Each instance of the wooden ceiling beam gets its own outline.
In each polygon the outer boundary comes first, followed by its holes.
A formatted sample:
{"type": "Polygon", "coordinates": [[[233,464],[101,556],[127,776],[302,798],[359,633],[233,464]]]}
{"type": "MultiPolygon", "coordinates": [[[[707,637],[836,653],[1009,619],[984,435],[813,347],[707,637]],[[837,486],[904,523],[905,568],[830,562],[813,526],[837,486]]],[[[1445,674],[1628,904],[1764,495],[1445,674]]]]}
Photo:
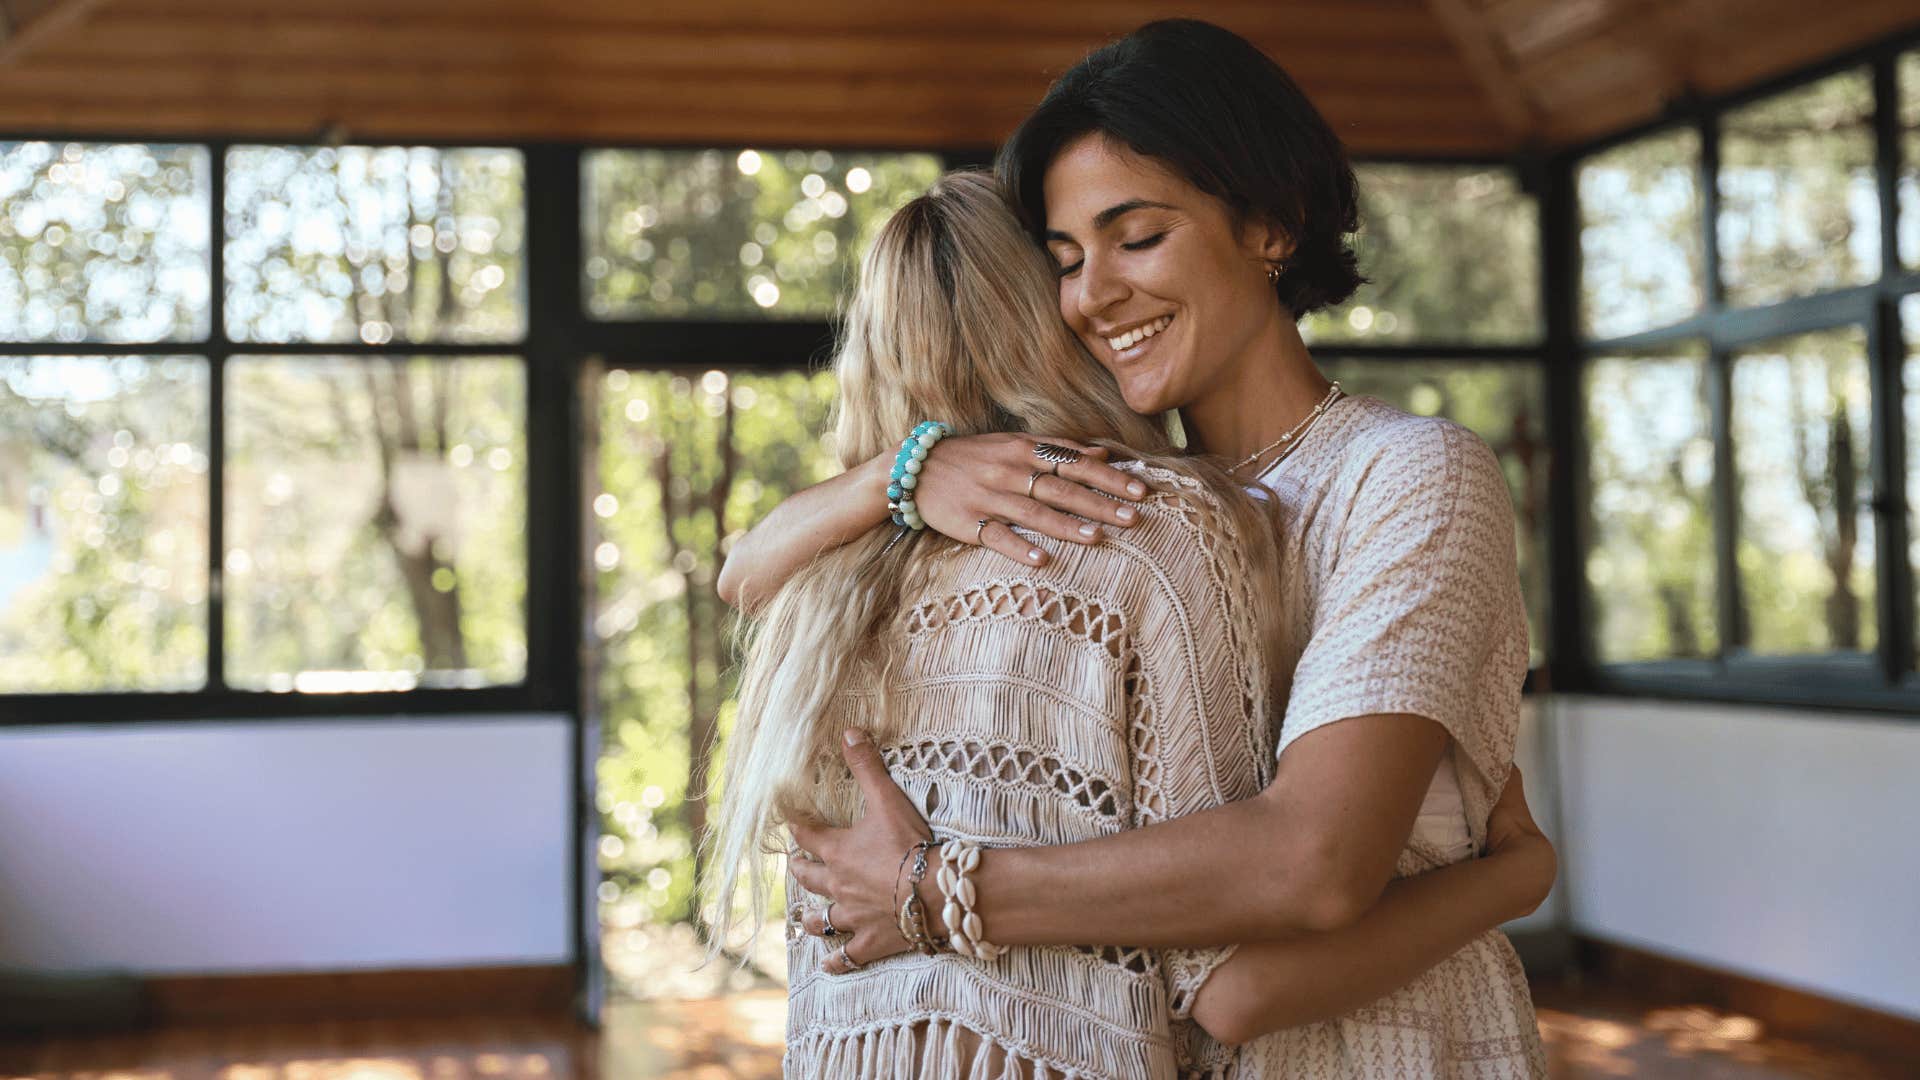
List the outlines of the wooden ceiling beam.
{"type": "Polygon", "coordinates": [[[1428,0],[1428,7],[1456,46],[1502,126],[1518,141],[1535,135],[1542,125],[1542,119],[1524,86],[1517,77],[1505,48],[1488,26],[1486,14],[1476,10],[1465,0],[1428,0]]]}
{"type": "MultiPolygon", "coordinates": [[[[403,64],[509,68],[515,65],[563,65],[570,70],[644,71],[665,74],[700,73],[723,77],[801,72],[862,72],[1044,80],[1073,64],[1085,51],[1079,44],[1005,40],[959,42],[930,35],[887,35],[866,33],[791,35],[755,30],[713,35],[616,29],[603,31],[429,24],[413,21],[372,22],[349,19],[264,19],[243,26],[117,15],[90,26],[86,33],[51,45],[43,54],[49,63],[138,62],[160,57],[190,63],[326,63],[348,68],[403,64]]],[[[1379,67],[1358,67],[1334,45],[1300,36],[1272,50],[1299,80],[1373,78],[1411,89],[1466,84],[1469,75],[1447,44],[1371,47],[1367,54],[1379,67]]]]}
{"type": "MultiPolygon", "coordinates": [[[[380,21],[415,20],[442,25],[513,24],[526,31],[549,27],[608,31],[620,28],[722,34],[750,27],[785,34],[921,34],[955,40],[1068,38],[1087,48],[1111,40],[1146,22],[1169,15],[1167,6],[1154,0],[1060,0],[1039,4],[1024,0],[974,0],[953,4],[883,4],[865,0],[811,0],[803,5],[774,5],[762,0],[656,0],[650,4],[620,0],[572,0],[562,8],[539,0],[316,0],[115,0],[115,11],[131,16],[235,23],[252,18],[356,18],[380,21]]],[[[1187,6],[1187,11],[1259,40],[1280,41],[1299,36],[1363,44],[1444,41],[1444,35],[1414,0],[1212,0],[1187,6]]]]}
{"type": "Polygon", "coordinates": [[[17,63],[34,50],[87,18],[103,0],[13,0],[0,14],[0,70],[17,63]]]}
{"type": "MultiPolygon", "coordinates": [[[[347,137],[360,143],[469,142],[476,144],[553,141],[646,145],[972,148],[997,144],[1020,118],[942,109],[915,115],[866,113],[854,117],[689,109],[636,112],[577,109],[559,117],[551,108],[478,109],[393,103],[360,109],[344,122],[347,137]]],[[[188,140],[216,133],[241,141],[308,143],[324,140],[336,119],[310,106],[293,103],[255,103],[240,112],[229,102],[152,102],[133,115],[119,102],[108,103],[0,101],[0,129],[20,136],[39,131],[63,138],[83,137],[89,131],[188,140]]],[[[1446,125],[1390,116],[1362,125],[1335,124],[1352,151],[1364,155],[1422,154],[1495,155],[1505,149],[1504,134],[1495,126],[1446,125]]]]}

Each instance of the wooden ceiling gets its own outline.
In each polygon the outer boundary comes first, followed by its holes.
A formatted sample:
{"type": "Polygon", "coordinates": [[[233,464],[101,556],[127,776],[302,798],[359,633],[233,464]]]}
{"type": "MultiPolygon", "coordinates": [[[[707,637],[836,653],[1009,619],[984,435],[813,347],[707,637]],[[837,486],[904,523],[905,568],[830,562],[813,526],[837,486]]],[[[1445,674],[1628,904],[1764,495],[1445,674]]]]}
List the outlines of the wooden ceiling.
{"type": "Polygon", "coordinates": [[[1688,88],[1708,94],[1736,88],[1920,24],[1920,0],[1298,0],[1216,0],[1178,5],[1112,0],[946,0],[940,3],[822,0],[0,0],[0,135],[98,133],[295,139],[518,141],[983,147],[998,143],[1057,74],[1089,49],[1151,18],[1180,13],[1208,18],[1248,35],[1291,71],[1357,153],[1499,155],[1530,144],[1567,144],[1648,118],[1688,88]]]}

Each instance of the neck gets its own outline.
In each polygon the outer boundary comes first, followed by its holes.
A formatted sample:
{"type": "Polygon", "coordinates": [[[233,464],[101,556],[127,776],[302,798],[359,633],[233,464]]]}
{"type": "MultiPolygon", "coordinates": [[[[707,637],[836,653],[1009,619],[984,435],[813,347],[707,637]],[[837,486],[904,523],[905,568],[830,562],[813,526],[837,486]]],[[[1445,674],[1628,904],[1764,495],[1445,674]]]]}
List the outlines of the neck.
{"type": "Polygon", "coordinates": [[[1291,317],[1279,311],[1270,326],[1264,327],[1215,387],[1180,411],[1191,447],[1236,462],[1283,435],[1306,417],[1327,395],[1331,383],[1318,371],[1291,317]]]}

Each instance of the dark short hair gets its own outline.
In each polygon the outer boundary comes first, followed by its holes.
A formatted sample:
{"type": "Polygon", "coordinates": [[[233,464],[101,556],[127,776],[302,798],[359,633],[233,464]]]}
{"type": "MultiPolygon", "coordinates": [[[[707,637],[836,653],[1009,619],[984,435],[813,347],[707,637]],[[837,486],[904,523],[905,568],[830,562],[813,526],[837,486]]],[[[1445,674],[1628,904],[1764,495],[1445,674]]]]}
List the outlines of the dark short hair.
{"type": "Polygon", "coordinates": [[[1240,35],[1201,20],[1171,19],[1148,23],[1118,41],[1090,53],[1054,83],[1042,101],[1001,148],[996,167],[1005,190],[1037,240],[1044,236],[1044,175],[1054,160],[1069,143],[1096,131],[1166,166],[1198,189],[1225,202],[1237,222],[1263,217],[1284,229],[1296,247],[1274,289],[1296,317],[1346,301],[1362,283],[1350,239],[1358,224],[1356,179],[1344,147],[1312,103],[1279,65],[1240,35]]]}

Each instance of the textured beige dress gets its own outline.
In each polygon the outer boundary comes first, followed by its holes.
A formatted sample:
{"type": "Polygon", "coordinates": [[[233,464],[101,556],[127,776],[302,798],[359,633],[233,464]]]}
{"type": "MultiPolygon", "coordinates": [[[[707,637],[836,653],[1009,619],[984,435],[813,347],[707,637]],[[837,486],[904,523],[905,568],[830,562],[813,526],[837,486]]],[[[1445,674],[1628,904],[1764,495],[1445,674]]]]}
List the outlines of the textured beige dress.
{"type": "MultiPolygon", "coordinates": [[[[980,548],[899,553],[934,560],[931,582],[905,606],[897,627],[908,646],[893,692],[908,729],[880,740],[889,770],[941,837],[960,836],[993,848],[1050,845],[1096,838],[1251,796],[1271,778],[1274,730],[1267,674],[1251,618],[1257,604],[1236,544],[1193,516],[1211,494],[1168,473],[1142,470],[1153,486],[1137,524],[1095,547],[1051,544],[1056,558],[1045,568],[1023,568],[980,548]]],[[[849,976],[824,975],[825,941],[797,932],[801,903],[813,902],[791,884],[788,923],[790,971],[786,1075],[816,1080],[1100,1078],[1154,1080],[1225,1067],[1230,1058],[1187,1018],[1193,991],[1231,951],[1079,947],[1013,948],[993,962],[908,953],[873,962],[849,976]]],[[[846,702],[849,720],[863,715],[863,694],[846,702]]]]}
{"type": "MultiPolygon", "coordinates": [[[[1484,843],[1487,815],[1510,771],[1519,720],[1520,690],[1529,663],[1527,621],[1518,583],[1513,506],[1497,459],[1481,439],[1450,421],[1409,415],[1371,397],[1341,399],[1311,428],[1294,453],[1260,479],[1284,506],[1282,607],[1292,615],[1290,655],[1299,662],[1277,676],[1290,690],[1276,746],[1281,754],[1300,736],[1340,720],[1368,714],[1409,713],[1437,720],[1455,739],[1444,767],[1453,769],[1474,851],[1484,843]]],[[[1389,996],[1338,1019],[1279,1032],[1242,1047],[1239,1077],[1509,1078],[1545,1076],[1545,1063],[1527,983],[1511,944],[1495,930],[1389,996]]],[[[1395,871],[1405,877],[1470,855],[1425,842],[1417,828],[1395,871]]]]}

